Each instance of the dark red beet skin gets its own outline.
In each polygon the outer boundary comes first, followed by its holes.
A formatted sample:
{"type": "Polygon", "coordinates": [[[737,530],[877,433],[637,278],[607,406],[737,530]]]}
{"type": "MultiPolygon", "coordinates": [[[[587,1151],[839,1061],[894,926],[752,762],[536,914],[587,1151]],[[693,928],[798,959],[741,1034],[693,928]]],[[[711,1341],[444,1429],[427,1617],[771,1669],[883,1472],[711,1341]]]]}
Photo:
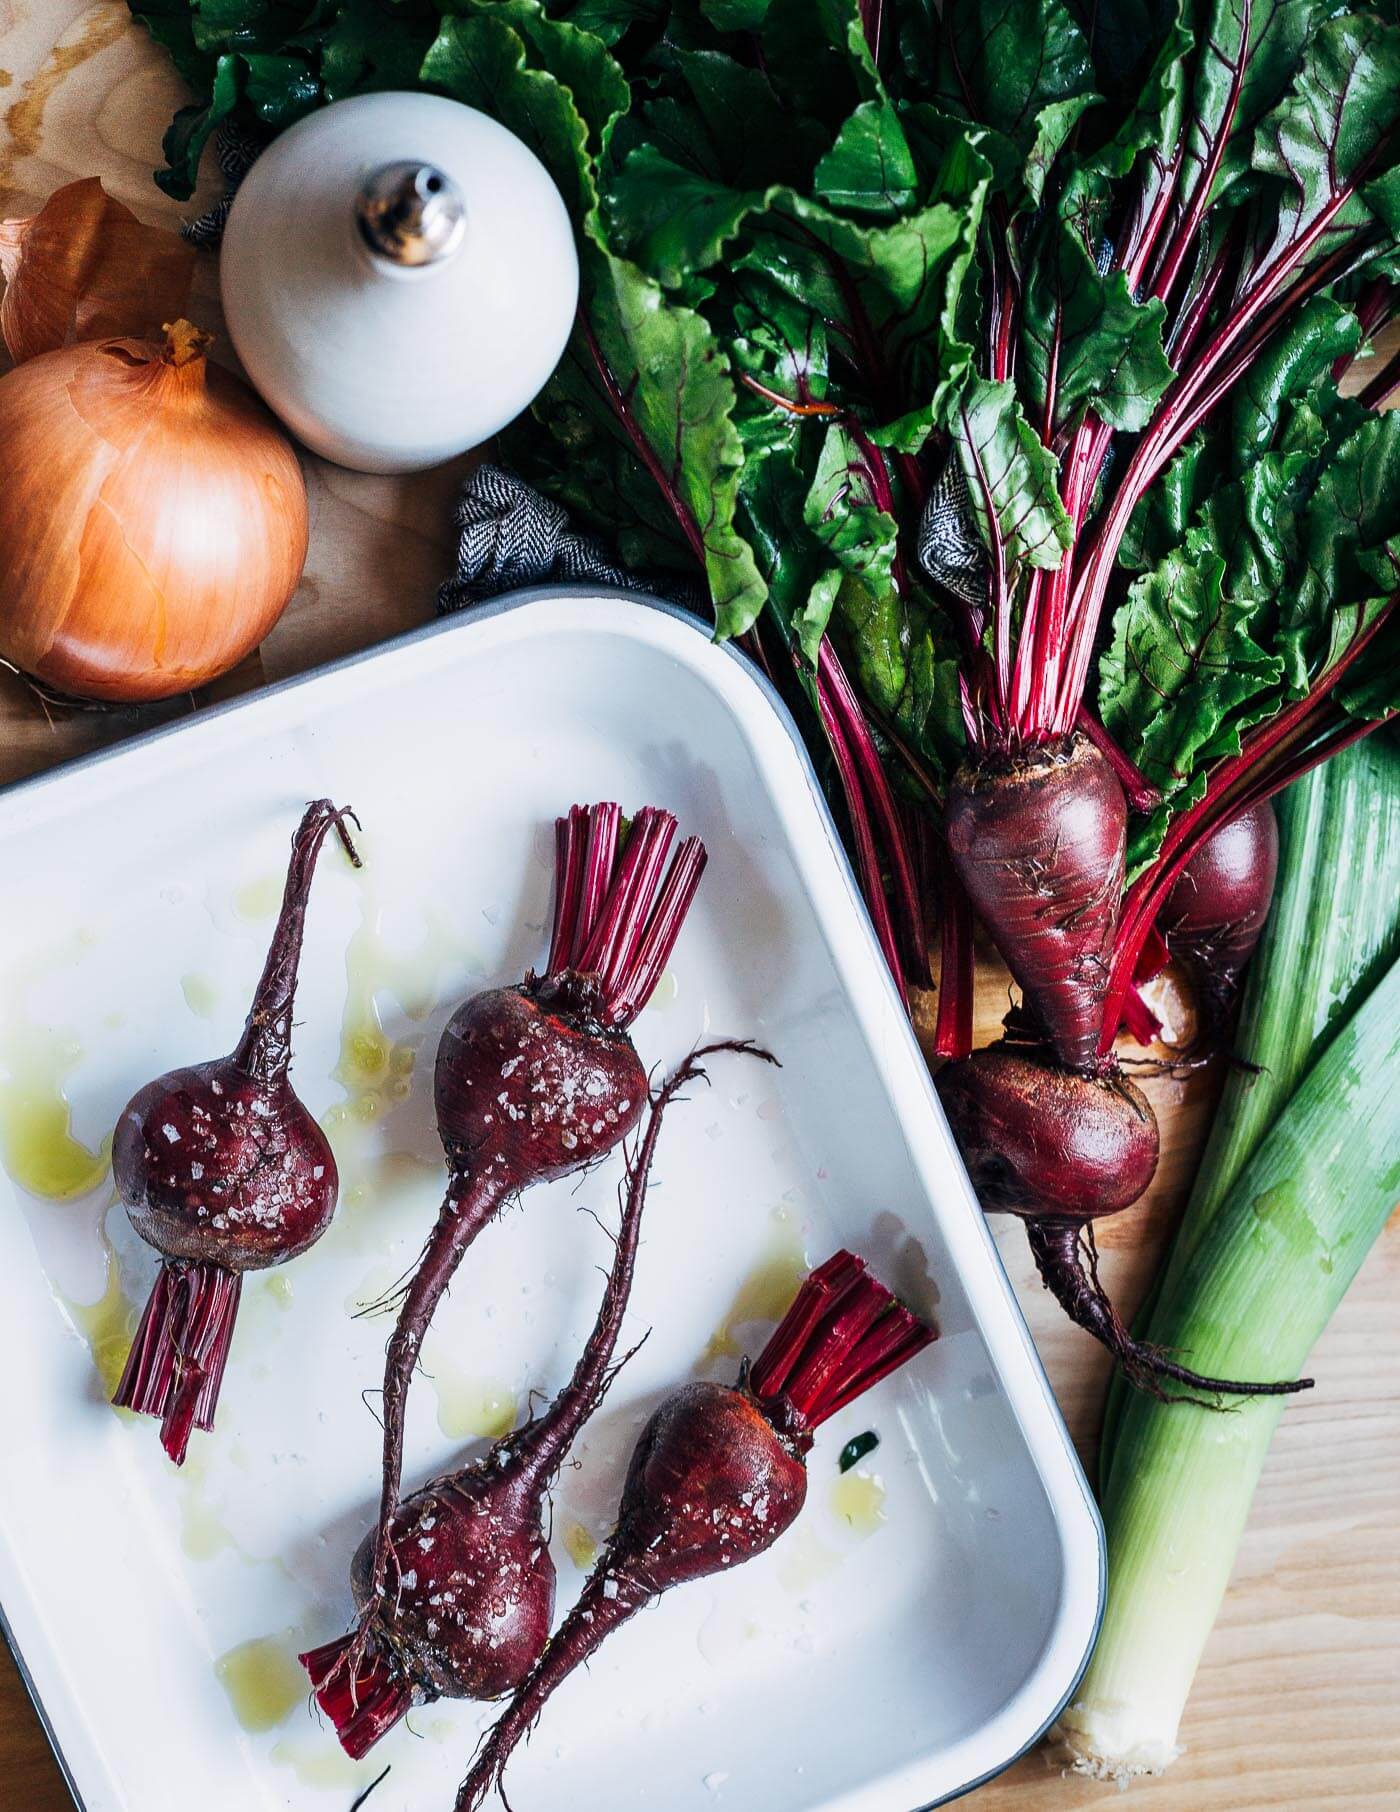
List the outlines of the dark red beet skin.
{"type": "Polygon", "coordinates": [[[552,1692],[598,1649],[607,1636],[670,1588],[721,1573],[765,1551],[791,1526],[804,1505],[807,1486],[805,1459],[820,1424],[924,1348],[935,1335],[892,1298],[850,1253],[840,1252],[811,1276],[757,1363],[736,1387],[698,1381],[681,1387],[661,1404],[644,1428],[629,1464],[614,1534],[574,1607],[490,1733],[457,1797],[456,1812],[473,1812],[499,1782],[509,1757],[531,1728],[552,1692]]]}
{"type": "Polygon", "coordinates": [[[948,853],[975,909],[1025,995],[1026,1003],[1064,1066],[1082,1074],[1096,1073],[1110,957],[1121,903],[1125,868],[1127,805],[1121,785],[1108,761],[1084,735],[1076,734],[1011,755],[986,751],[957,770],[944,807],[948,853]]]}
{"type": "Polygon", "coordinates": [[[603,1158],[638,1122],[648,1093],[646,1075],[626,1030],[654,991],[699,884],[706,856],[697,838],[684,841],[667,867],[677,823],[669,813],[645,807],[625,830],[616,804],[576,807],[556,824],[556,891],[552,942],[544,976],[529,975],[521,986],[487,990],[459,1006],[440,1040],[435,1075],[437,1121],[450,1169],[447,1195],[402,1301],[387,1351],[382,1406],[383,1450],[380,1512],[355,1662],[364,1659],[372,1625],[386,1601],[392,1560],[391,1521],[400,1501],[406,1396],[431,1318],[467,1248],[507,1201],[534,1183],[567,1175],[603,1158]]]}
{"type": "Polygon", "coordinates": [[[999,1042],[941,1070],[935,1083],[983,1208],[1032,1218],[1058,1212],[1083,1221],[1118,1212],[1138,1199],[1153,1178],[1159,1155],[1159,1128],[1150,1103],[1136,1086],[1121,1075],[1092,1079],[1070,1074],[1033,1046],[1018,1048],[999,1042]]]}
{"type": "Polygon", "coordinates": [[[1143,1193],[1155,1173],[1159,1148],[1158,1125],[1149,1101],[1137,1086],[1119,1073],[1091,1078],[1066,1072],[1043,1048],[1000,1042],[942,1069],[935,1084],[984,1211],[1014,1213],[1023,1219],[1041,1278],[1072,1320],[1108,1347],[1132,1382],[1161,1394],[1158,1380],[1167,1379],[1214,1398],[1224,1394],[1270,1394],[1306,1388],[1309,1381],[1263,1384],[1212,1379],[1190,1370],[1132,1337],[1099,1282],[1092,1229],[1096,1221],[1126,1208],[1143,1193]]]}
{"type": "Polygon", "coordinates": [[[165,1258],[113,1402],[162,1419],[162,1443],[175,1463],[182,1463],[192,1427],[210,1429],[237,1311],[242,1273],[283,1263],[312,1246],[330,1223],[337,1202],[338,1176],[329,1144],[288,1080],[296,983],[312,875],[321,845],[335,827],[353,861],[358,861],[344,825],[350,814],[323,800],[309,805],[297,831],[279,918],[241,1041],[231,1055],[162,1075],[137,1092],[118,1120],[113,1139],[113,1174],[134,1230],[165,1258]]]}
{"type": "Polygon", "coordinates": [[[600,1022],[597,987],[585,977],[574,975],[481,993],[459,1006],[441,1036],[435,1070],[435,1104],[439,1133],[453,1167],[544,1181],[563,1176],[604,1156],[638,1123],[648,1092],[646,1073],[630,1039],[600,1022]]]}
{"type": "Polygon", "coordinates": [[[338,1176],[327,1139],[284,1076],[268,1082],[251,1079],[234,1056],[171,1072],[147,1085],[129,1102],[113,1138],[113,1168],[131,1224],[142,1238],[169,1258],[213,1262],[238,1272],[276,1265],[305,1251],[327,1229],[336,1207],[338,1176]]]}
{"type": "Polygon", "coordinates": [[[443,1696],[477,1699],[496,1698],[518,1686],[545,1647],[554,1613],[555,1573],[545,1525],[547,1494],[567,1451],[606,1389],[631,1286],[649,1171],[665,1107],[685,1085],[706,1075],[701,1062],[717,1052],[747,1052],[773,1062],[767,1053],[731,1040],[697,1051],[669,1077],[656,1096],[644,1136],[628,1169],[620,1229],[609,1279],[594,1329],[569,1382],[544,1413],[496,1443],[488,1455],[425,1486],[400,1504],[390,1523],[390,1588],[382,1599],[375,1593],[373,1536],[367,1536],[354,1558],[352,1581],[358,1608],[368,1621],[359,1638],[344,1638],[302,1656],[319,1700],[348,1753],[358,1758],[416,1702],[443,1696]]]}
{"type": "Polygon", "coordinates": [[[1157,926],[1172,957],[1181,962],[1194,984],[1206,1030],[1220,1028],[1232,1008],[1240,976],[1259,941],[1271,907],[1278,866],[1278,830],[1273,804],[1267,800],[1235,817],[1206,842],[1181,873],[1158,913],[1157,926]]]}

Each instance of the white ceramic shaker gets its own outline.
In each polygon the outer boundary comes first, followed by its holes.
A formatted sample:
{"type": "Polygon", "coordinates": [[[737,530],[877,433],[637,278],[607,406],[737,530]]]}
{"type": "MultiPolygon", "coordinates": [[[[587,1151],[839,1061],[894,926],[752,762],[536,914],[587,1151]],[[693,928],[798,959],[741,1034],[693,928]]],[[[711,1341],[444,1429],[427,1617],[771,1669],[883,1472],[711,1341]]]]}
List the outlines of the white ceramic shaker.
{"type": "Polygon", "coordinates": [[[251,381],[282,420],[310,449],[342,465],[369,472],[405,472],[433,465],[484,441],[515,417],[542,389],[568,341],[578,294],[577,258],[567,211],[546,169],[519,139],[486,115],[445,97],[393,92],[346,99],[298,122],[265,149],[243,182],[230,213],[221,251],[222,302],[231,341],[251,381]]]}

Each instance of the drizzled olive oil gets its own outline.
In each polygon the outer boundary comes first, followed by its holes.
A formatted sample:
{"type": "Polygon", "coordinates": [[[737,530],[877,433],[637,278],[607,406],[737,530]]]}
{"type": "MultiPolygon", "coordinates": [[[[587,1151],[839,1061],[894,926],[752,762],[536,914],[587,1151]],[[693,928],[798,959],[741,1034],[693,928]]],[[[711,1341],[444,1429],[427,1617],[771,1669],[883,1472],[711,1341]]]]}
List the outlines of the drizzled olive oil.
{"type": "Polygon", "coordinates": [[[95,1150],[75,1137],[65,1083],[85,1054],[79,1041],[70,1034],[21,1024],[6,1031],[0,1043],[0,1161],[13,1180],[28,1194],[55,1201],[75,1200],[100,1187],[109,1172],[110,1138],[95,1150]]]}

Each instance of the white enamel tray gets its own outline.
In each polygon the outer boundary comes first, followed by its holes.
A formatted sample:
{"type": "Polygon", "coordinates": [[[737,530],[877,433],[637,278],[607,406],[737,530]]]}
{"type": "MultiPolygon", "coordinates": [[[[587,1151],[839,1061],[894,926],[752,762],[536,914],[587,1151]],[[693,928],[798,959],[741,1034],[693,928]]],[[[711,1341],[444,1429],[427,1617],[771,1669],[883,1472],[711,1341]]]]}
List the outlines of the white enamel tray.
{"type": "MultiPolygon", "coordinates": [[[[407,1267],[433,1217],[443,1174],[430,1111],[431,1058],[444,1017],[467,990],[517,977],[544,952],[553,815],[576,799],[665,804],[708,843],[712,861],[667,978],[634,1032],[645,1061],[669,1064],[705,1033],[756,1036],[785,1067],[717,1060],[712,1087],[673,1109],[658,1154],[628,1334],[650,1333],[562,1474],[553,1512],[562,1609],[608,1521],[636,1429],[664,1391],[692,1375],[727,1377],[762,1341],[801,1264],[849,1243],[942,1329],[933,1348],[821,1431],[803,1519],[768,1555],[723,1579],[678,1591],[628,1626],[560,1693],[506,1779],[514,1812],[900,1812],[949,1798],[1004,1766],[1044,1729],[1073,1688],[1097,1628],[1103,1579],[1100,1525],[882,962],[792,723],[748,665],[680,616],[632,597],[542,592],[434,628],[0,795],[0,1157],[33,1182],[36,1126],[71,1104],[73,1140],[97,1151],[132,1089],[165,1068],[230,1049],[262,959],[290,834],[305,800],[326,793],[357,808],[366,830],[361,875],[328,849],[315,885],[303,968],[294,1080],[313,1111],[330,1119],[344,1179],[337,1225],[308,1256],[248,1283],[214,1436],[196,1436],[183,1474],[159,1453],[155,1424],[111,1412],[94,1362],[120,1363],[123,1325],[156,1273],[102,1182],[65,1200],[42,1199],[0,1174],[0,1605],[76,1795],[88,1812],[343,1812],[387,1764],[369,1812],[446,1812],[489,1712],[465,1703],[425,1707],[354,1767],[310,1708],[289,1656],[347,1625],[347,1566],[377,1492],[378,1427],[359,1393],[378,1384],[387,1323],[353,1316],[407,1267]],[[836,1462],[846,1440],[870,1428],[881,1442],[843,1486],[836,1462]]],[[[536,1191],[481,1238],[459,1273],[411,1400],[407,1478],[416,1481],[566,1376],[594,1314],[609,1242],[586,1212],[614,1216],[618,1162],[577,1182],[536,1191]]],[[[85,1162],[75,1146],[58,1178],[81,1192],[85,1162]]]]}

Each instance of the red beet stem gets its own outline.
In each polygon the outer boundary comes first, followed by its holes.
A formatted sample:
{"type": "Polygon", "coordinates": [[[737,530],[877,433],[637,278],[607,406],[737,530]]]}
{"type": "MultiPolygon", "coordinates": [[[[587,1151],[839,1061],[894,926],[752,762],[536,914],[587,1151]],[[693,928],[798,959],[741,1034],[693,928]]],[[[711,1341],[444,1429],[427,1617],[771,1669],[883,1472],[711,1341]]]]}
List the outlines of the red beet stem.
{"type": "Polygon", "coordinates": [[[589,837],[589,814],[584,807],[573,806],[567,815],[556,819],[555,895],[552,938],[546,966],[547,975],[558,975],[569,967],[577,933],[584,888],[584,877],[589,837]]]}
{"type": "Polygon", "coordinates": [[[362,864],[347,829],[347,821],[360,825],[352,810],[335,806],[328,798],[309,803],[294,835],[280,912],[242,1036],[233,1054],[233,1061],[248,1075],[266,1081],[284,1075],[290,1063],[293,1010],[309,895],[317,856],[330,829],[334,827],[351,862],[357,867],[362,864]]]}
{"type": "Polygon", "coordinates": [[[829,700],[834,716],[843,728],[844,738],[882,843],[889,871],[892,896],[904,940],[909,974],[918,985],[929,986],[930,976],[923,898],[909,840],[866,715],[846,672],[826,638],[819,649],[818,679],[823,695],[829,700]]]}
{"type": "Polygon", "coordinates": [[[1121,1026],[1138,1044],[1146,1046],[1152,1044],[1157,1038],[1162,1029],[1162,1022],[1143,997],[1135,981],[1128,989],[1124,997],[1121,1019],[1121,1026]]]}
{"type": "Polygon", "coordinates": [[[897,1302],[891,1292],[869,1274],[861,1260],[843,1249],[812,1273],[751,1371],[750,1387],[759,1401],[784,1399],[806,1429],[812,1431],[932,1342],[936,1333],[897,1302]]]}
{"type": "Polygon", "coordinates": [[[165,1261],[158,1275],[112,1402],[118,1406],[161,1419],[161,1444],[176,1466],[183,1463],[192,1429],[211,1430],[241,1294],[241,1275],[213,1262],[165,1261]]]}
{"type": "Polygon", "coordinates": [[[1094,714],[1081,704],[1076,714],[1075,727],[1089,739],[1110,764],[1124,792],[1131,810],[1138,813],[1149,813],[1161,803],[1161,790],[1150,782],[1094,714]]]}
{"type": "Polygon", "coordinates": [[[602,991],[602,1017],[607,1024],[624,1030],[646,1004],[670,956],[698,886],[707,856],[698,838],[684,841],[667,871],[666,861],[676,833],[676,820],[668,811],[643,807],[620,840],[621,811],[616,804],[604,803],[588,807],[576,806],[556,823],[556,904],[547,975],[556,976],[570,969],[597,975],[602,991]]]}
{"type": "Polygon", "coordinates": [[[682,844],[673,861],[650,920],[632,954],[627,974],[616,995],[615,1012],[621,1024],[629,1024],[646,1004],[658,984],[694,898],[707,860],[704,845],[694,836],[682,844]]]}
{"type": "Polygon", "coordinates": [[[972,1050],[975,961],[972,914],[967,894],[946,855],[943,860],[941,943],[938,1006],[933,1047],[937,1055],[955,1059],[966,1058],[972,1050]]]}
{"type": "Polygon", "coordinates": [[[377,1650],[362,1657],[353,1672],[346,1664],[354,1638],[347,1636],[301,1654],[298,1658],[310,1676],[316,1699],[333,1724],[343,1750],[357,1761],[409,1711],[414,1701],[413,1686],[406,1675],[377,1650]]]}

